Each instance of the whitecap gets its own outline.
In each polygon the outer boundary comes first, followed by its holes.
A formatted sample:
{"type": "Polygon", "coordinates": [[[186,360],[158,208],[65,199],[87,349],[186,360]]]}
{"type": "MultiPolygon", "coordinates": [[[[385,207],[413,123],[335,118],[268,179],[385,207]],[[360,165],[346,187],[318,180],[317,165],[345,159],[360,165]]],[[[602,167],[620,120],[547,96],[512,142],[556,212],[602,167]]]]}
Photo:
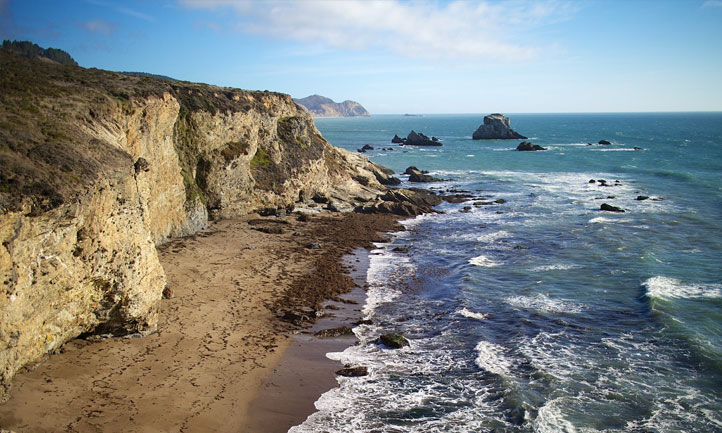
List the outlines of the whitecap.
{"type": "Polygon", "coordinates": [[[553,299],[544,294],[540,294],[536,296],[515,296],[507,298],[505,301],[508,305],[528,309],[536,309],[534,310],[550,313],[578,313],[582,312],[583,308],[581,305],[571,302],[557,299],[553,299]]]}
{"type": "Polygon", "coordinates": [[[495,374],[502,375],[509,375],[512,366],[510,361],[503,357],[504,348],[503,347],[487,341],[480,341],[476,347],[477,354],[476,363],[478,367],[495,374]]]}
{"type": "Polygon", "coordinates": [[[661,276],[656,276],[647,280],[642,284],[646,289],[646,296],[650,298],[673,299],[698,298],[722,298],[722,285],[718,284],[698,285],[691,285],[683,283],[678,279],[661,276]]]}
{"type": "Polygon", "coordinates": [[[476,266],[485,267],[493,267],[498,266],[501,264],[497,262],[484,255],[480,255],[469,260],[469,263],[476,266]]]}
{"type": "Polygon", "coordinates": [[[487,319],[488,316],[482,313],[479,313],[471,311],[464,307],[464,308],[456,311],[456,314],[469,318],[478,320],[482,321],[486,319],[487,319]]]}
{"type": "Polygon", "coordinates": [[[579,265],[565,264],[553,264],[549,265],[542,265],[532,268],[532,271],[539,272],[549,271],[554,270],[568,270],[577,268],[581,267],[579,265]]]}
{"type": "Polygon", "coordinates": [[[498,231],[482,235],[476,238],[477,241],[482,242],[492,242],[502,238],[508,237],[511,235],[508,231],[500,230],[502,231],[498,231]]]}

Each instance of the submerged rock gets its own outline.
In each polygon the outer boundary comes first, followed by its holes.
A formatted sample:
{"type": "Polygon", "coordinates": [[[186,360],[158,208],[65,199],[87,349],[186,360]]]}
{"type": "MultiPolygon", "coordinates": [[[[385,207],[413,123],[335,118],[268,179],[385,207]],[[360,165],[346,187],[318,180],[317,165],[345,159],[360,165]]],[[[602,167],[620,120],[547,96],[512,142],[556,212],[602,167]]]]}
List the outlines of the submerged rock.
{"type": "Polygon", "coordinates": [[[615,206],[607,204],[608,203],[603,203],[600,208],[601,211],[623,213],[626,211],[616,206],[615,206]]]}
{"type": "Polygon", "coordinates": [[[519,151],[543,151],[547,149],[542,147],[543,146],[536,145],[528,141],[523,141],[517,146],[516,150],[519,151]]]}
{"type": "Polygon", "coordinates": [[[401,348],[410,345],[409,341],[404,337],[402,335],[393,333],[387,333],[389,334],[384,334],[380,336],[379,341],[382,344],[390,348],[395,349],[401,348]]]}
{"type": "Polygon", "coordinates": [[[521,135],[511,129],[509,119],[501,114],[495,113],[484,117],[483,124],[474,132],[472,137],[474,140],[489,139],[527,139],[527,137],[521,135]]]}
{"type": "Polygon", "coordinates": [[[363,366],[351,367],[352,366],[347,366],[337,371],[336,370],[336,375],[347,377],[360,377],[368,375],[368,371],[367,367],[363,366]]]}

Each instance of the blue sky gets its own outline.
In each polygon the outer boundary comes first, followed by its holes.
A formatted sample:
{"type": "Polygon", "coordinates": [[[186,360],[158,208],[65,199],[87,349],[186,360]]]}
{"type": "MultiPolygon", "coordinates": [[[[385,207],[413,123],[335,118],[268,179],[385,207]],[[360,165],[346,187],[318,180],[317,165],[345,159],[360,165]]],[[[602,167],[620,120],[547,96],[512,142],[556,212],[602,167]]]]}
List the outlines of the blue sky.
{"type": "Polygon", "coordinates": [[[605,112],[612,111],[722,111],[722,0],[484,1],[380,1],[330,0],[310,1],[184,0],[0,0],[0,39],[31,40],[41,46],[65,49],[83,66],[120,71],[145,71],[185,80],[256,90],[274,90],[301,97],[316,93],[339,101],[350,99],[362,103],[371,113],[605,112]]]}

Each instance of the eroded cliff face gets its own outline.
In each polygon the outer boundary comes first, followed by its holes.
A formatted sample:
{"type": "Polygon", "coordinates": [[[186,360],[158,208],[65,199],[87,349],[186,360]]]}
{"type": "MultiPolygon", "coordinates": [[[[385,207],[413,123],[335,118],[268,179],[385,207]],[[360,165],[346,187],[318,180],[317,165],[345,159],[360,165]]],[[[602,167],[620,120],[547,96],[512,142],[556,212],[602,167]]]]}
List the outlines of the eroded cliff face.
{"type": "Polygon", "coordinates": [[[320,196],[337,210],[349,210],[365,202],[372,202],[385,190],[378,180],[387,174],[363,157],[333,147],[321,137],[310,116],[286,95],[174,82],[45,63],[2,54],[0,73],[0,313],[0,401],[17,370],[51,352],[70,339],[86,333],[115,335],[153,332],[157,322],[157,304],[167,283],[154,247],[171,237],[191,234],[207,226],[209,218],[225,218],[260,210],[313,206],[320,196]]]}

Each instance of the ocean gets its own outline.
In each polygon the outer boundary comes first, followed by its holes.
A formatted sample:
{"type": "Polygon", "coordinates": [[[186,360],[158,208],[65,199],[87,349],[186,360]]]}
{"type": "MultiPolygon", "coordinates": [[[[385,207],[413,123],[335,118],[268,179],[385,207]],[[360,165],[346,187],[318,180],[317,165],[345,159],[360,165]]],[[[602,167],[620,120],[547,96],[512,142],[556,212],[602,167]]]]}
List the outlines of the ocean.
{"type": "MultiPolygon", "coordinates": [[[[445,180],[421,185],[438,192],[466,192],[474,197],[464,203],[444,203],[437,208],[444,213],[424,215],[404,221],[406,229],[370,253],[368,300],[362,313],[374,323],[354,328],[360,344],[327,356],[345,363],[369,367],[368,377],[338,379],[339,387],[325,393],[315,404],[318,411],[290,432],[722,432],[722,113],[637,113],[633,114],[508,114],[513,129],[549,150],[537,152],[516,152],[517,140],[472,141],[471,134],[482,123],[483,115],[374,116],[366,118],[316,119],[317,127],[332,144],[353,151],[369,143],[376,149],[367,153],[371,160],[401,173],[411,165],[445,180]],[[442,139],[443,147],[400,147],[389,143],[394,134],[405,137],[412,129],[442,139]],[[374,342],[380,334],[395,331],[410,339],[410,347],[392,351],[374,342]],[[622,208],[625,213],[600,212],[602,202],[622,208]],[[609,139],[609,146],[587,144],[609,139]]],[[[399,173],[403,187],[418,186],[399,173]]]]}

